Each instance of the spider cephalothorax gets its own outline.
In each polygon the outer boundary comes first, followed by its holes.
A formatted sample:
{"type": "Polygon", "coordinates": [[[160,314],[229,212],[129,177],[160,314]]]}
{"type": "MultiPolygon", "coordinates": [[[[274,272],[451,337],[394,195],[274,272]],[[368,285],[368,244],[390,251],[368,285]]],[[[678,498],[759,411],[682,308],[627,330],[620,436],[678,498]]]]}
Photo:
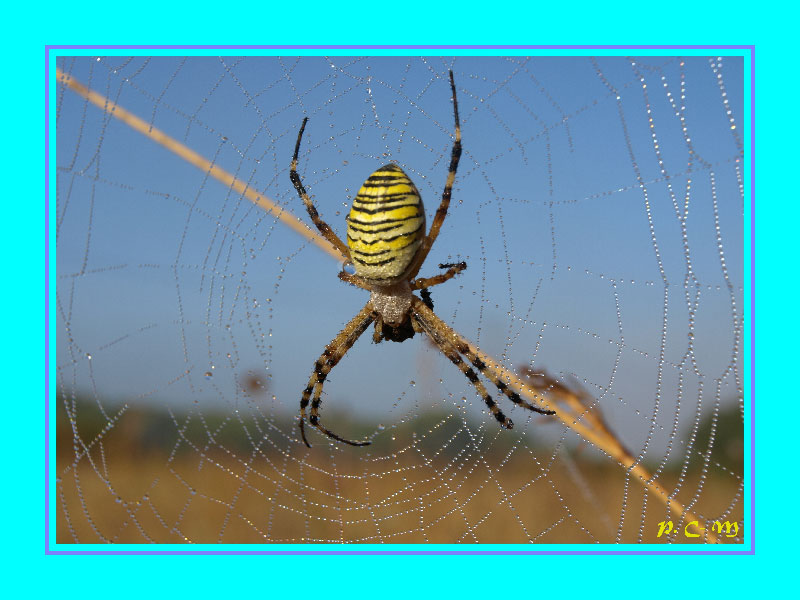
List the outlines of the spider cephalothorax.
{"type": "MultiPolygon", "coordinates": [[[[406,282],[402,282],[398,289],[389,292],[373,291],[370,300],[376,312],[375,325],[375,330],[373,334],[373,342],[378,343],[383,340],[402,342],[413,337],[416,332],[410,310],[414,298],[410,285],[406,282]],[[387,317],[389,315],[399,315],[396,321],[387,317]]],[[[430,293],[426,288],[421,288],[421,300],[429,309],[433,310],[433,303],[430,293]]],[[[455,267],[461,270],[466,269],[466,263],[461,262],[457,265],[453,264],[439,265],[440,268],[448,268],[455,267]]]]}
{"type": "Polygon", "coordinates": [[[425,235],[425,213],[421,197],[415,185],[400,167],[390,162],[370,175],[356,194],[347,221],[347,246],[321,218],[307,194],[296,169],[301,140],[308,118],[304,119],[299,131],[290,171],[291,180],[317,228],[354,268],[355,273],[339,272],[340,279],[371,292],[369,301],[326,348],[314,366],[314,371],[302,395],[300,406],[300,427],[303,440],[310,447],[305,435],[306,408],[311,405],[309,423],[330,437],[355,446],[368,445],[368,441],[356,442],[345,439],[323,427],[318,420],[322,389],[326,376],[374,321],[373,341],[377,343],[383,340],[401,342],[423,331],[434,343],[469,379],[499,422],[509,430],[513,426],[488,393],[475,372],[463,360],[462,355],[514,403],[541,414],[555,414],[523,399],[498,377],[498,373],[476,355],[465,340],[456,334],[434,314],[432,301],[427,288],[447,281],[466,268],[466,262],[439,265],[445,272],[429,278],[416,277],[440,230],[446,216],[461,152],[461,135],[454,78],[451,70],[449,74],[455,121],[455,138],[444,191],[429,232],[425,235]],[[413,294],[414,290],[421,290],[422,299],[413,294]]]}

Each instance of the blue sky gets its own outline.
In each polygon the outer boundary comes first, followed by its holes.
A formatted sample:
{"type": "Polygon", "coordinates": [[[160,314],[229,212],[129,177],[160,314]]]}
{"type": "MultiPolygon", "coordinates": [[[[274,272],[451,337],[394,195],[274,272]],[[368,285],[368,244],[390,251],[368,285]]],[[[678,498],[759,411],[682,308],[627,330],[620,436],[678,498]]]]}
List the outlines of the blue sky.
{"type": "MultiPolygon", "coordinates": [[[[642,444],[652,420],[669,429],[680,396],[684,421],[713,406],[717,392],[727,403],[737,391],[727,367],[743,342],[733,343],[734,321],[742,312],[742,198],[737,177],[738,138],[726,110],[742,127],[742,60],[724,58],[719,79],[707,58],[574,58],[123,58],[60,59],[57,66],[244,180],[298,216],[306,217],[287,175],[299,121],[309,116],[299,169],[323,217],[342,235],[350,198],[371,171],[390,160],[398,162],[418,184],[430,219],[441,195],[452,141],[452,111],[446,69],[455,70],[465,148],[447,221],[422,273],[434,273],[438,262],[466,259],[470,268],[458,278],[433,290],[437,314],[486,351],[513,366],[526,362],[581,379],[633,445],[642,444]],[[693,344],[688,343],[694,303],[693,344]]],[[[366,300],[365,292],[344,286],[336,277],[339,265],[270,216],[157,145],[66,90],[59,93],[57,141],[58,187],[58,384],[107,399],[187,406],[192,403],[278,415],[294,413],[314,361],[325,345],[366,300]],[[236,379],[250,369],[271,378],[267,398],[250,399],[237,391],[236,379]]],[[[388,422],[427,407],[458,404],[463,395],[475,416],[486,410],[459,372],[418,339],[375,347],[367,334],[329,378],[324,409],[365,413],[388,422]]]]}

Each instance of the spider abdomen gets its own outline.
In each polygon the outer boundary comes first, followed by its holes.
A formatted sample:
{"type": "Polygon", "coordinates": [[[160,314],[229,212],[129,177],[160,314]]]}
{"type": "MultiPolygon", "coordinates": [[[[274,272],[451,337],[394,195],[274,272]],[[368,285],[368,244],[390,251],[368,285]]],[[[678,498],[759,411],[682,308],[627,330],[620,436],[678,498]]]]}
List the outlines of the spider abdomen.
{"type": "Polygon", "coordinates": [[[416,187],[400,167],[389,163],[372,173],[359,190],[354,199],[348,219],[347,232],[347,242],[356,274],[366,279],[379,281],[397,279],[403,275],[414,257],[425,235],[425,215],[422,200],[416,187]]]}

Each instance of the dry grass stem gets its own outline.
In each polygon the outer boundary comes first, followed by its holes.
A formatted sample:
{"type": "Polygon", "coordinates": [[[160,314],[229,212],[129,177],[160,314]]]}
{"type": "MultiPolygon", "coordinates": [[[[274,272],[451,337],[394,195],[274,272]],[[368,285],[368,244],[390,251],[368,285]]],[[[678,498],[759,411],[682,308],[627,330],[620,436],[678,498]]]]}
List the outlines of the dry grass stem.
{"type": "Polygon", "coordinates": [[[63,85],[138,132],[157,143],[238,193],[276,217],[280,222],[315,244],[338,261],[342,260],[340,253],[326,240],[320,235],[313,231],[300,219],[228,172],[178,141],[102,95],[88,88],[71,76],[56,68],[57,78],[63,85]]]}
{"type": "MultiPolygon", "coordinates": [[[[647,470],[640,462],[641,458],[635,458],[611,430],[603,417],[599,408],[584,390],[574,391],[544,372],[536,372],[528,366],[522,366],[519,370],[528,385],[528,389],[534,389],[534,394],[528,393],[529,398],[541,403],[545,402],[555,411],[563,423],[575,431],[584,439],[590,442],[616,460],[637,481],[650,491],[678,517],[689,523],[698,519],[693,513],[685,510],[681,503],[670,497],[668,492],[647,470]]],[[[717,538],[709,531],[705,531],[707,542],[718,543],[717,538]]]]}

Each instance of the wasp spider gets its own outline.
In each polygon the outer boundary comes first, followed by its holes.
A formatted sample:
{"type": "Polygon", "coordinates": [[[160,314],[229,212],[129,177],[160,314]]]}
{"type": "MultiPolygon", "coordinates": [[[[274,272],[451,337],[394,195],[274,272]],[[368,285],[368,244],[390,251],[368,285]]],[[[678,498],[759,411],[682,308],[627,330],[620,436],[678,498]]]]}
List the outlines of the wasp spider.
{"type": "Polygon", "coordinates": [[[313,222],[322,234],[354,268],[355,274],[340,271],[340,279],[370,292],[370,300],[325,349],[317,361],[307,386],[302,393],[299,424],[303,441],[310,447],[305,434],[306,409],[311,403],[309,423],[331,438],[355,446],[369,445],[369,441],[349,441],[322,426],[319,417],[322,390],[326,376],[374,321],[373,342],[385,340],[401,342],[423,332],[427,334],[444,355],[458,367],[475,387],[496,419],[509,430],[514,426],[493,400],[473,369],[464,362],[463,356],[514,403],[541,414],[555,414],[529,403],[508,387],[495,370],[481,360],[470,348],[468,343],[435,315],[427,288],[447,281],[465,269],[467,263],[439,264],[445,272],[429,278],[415,278],[440,231],[449,207],[452,189],[462,149],[457,100],[453,74],[449,71],[455,124],[455,138],[442,199],[427,235],[425,231],[425,214],[421,197],[415,185],[399,166],[389,163],[371,174],[356,194],[347,221],[347,246],[321,218],[306,191],[297,170],[299,147],[308,118],[304,119],[299,131],[291,164],[290,177],[313,222]],[[421,290],[422,299],[413,294],[413,290],[421,290]]]}

